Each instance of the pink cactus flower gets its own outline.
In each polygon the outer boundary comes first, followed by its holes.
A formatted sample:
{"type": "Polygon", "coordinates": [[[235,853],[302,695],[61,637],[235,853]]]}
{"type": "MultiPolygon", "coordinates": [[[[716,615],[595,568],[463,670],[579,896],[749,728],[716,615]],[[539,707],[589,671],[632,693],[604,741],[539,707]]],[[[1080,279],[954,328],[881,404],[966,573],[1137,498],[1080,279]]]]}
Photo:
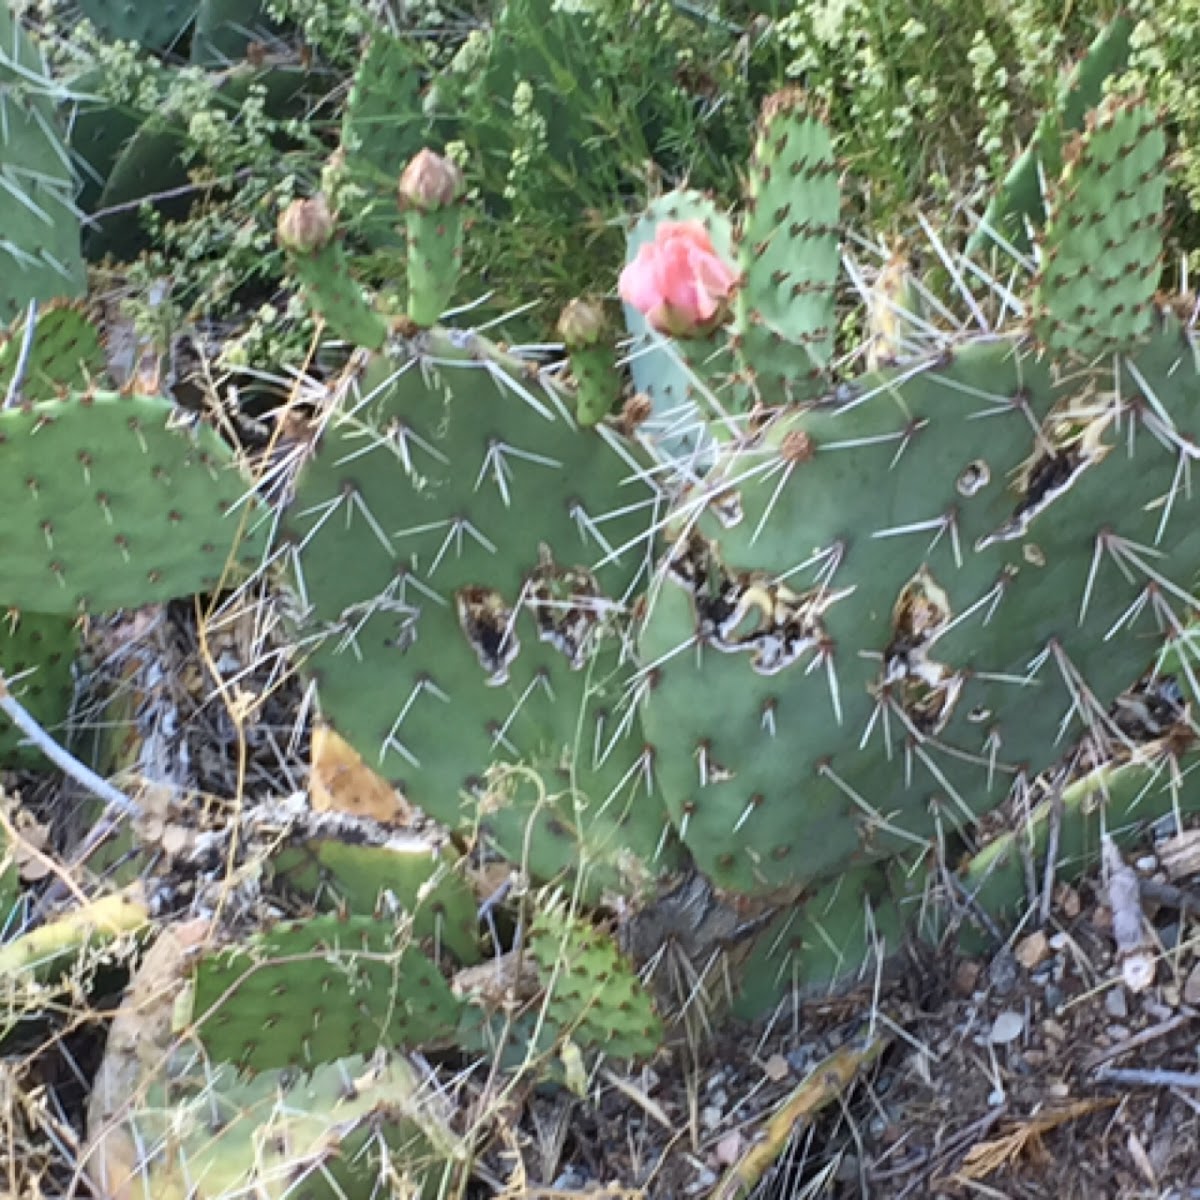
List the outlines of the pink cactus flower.
{"type": "Polygon", "coordinates": [[[635,259],[621,273],[618,288],[621,299],[644,314],[651,326],[661,333],[678,337],[701,335],[716,327],[726,316],[728,301],[739,276],[718,254],[704,225],[698,221],[664,222],[656,228],[654,240],[641,246],[635,259]]]}

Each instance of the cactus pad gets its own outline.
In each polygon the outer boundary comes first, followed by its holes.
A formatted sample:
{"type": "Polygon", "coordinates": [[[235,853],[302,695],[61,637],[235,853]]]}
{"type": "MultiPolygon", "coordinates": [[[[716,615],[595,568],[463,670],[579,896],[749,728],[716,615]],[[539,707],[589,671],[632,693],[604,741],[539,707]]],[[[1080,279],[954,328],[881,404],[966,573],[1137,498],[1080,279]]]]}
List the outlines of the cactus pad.
{"type": "Polygon", "coordinates": [[[448,948],[463,966],[479,961],[475,899],[465,878],[454,866],[455,859],[449,850],[437,850],[421,839],[404,835],[392,837],[380,844],[356,842],[334,836],[313,838],[281,849],[271,858],[275,882],[326,907],[333,905],[357,916],[383,915],[392,901],[411,918],[413,935],[435,946],[448,948]]]}
{"type": "Polygon", "coordinates": [[[544,878],[586,862],[642,883],[666,863],[662,806],[646,790],[648,775],[628,698],[622,611],[646,558],[645,532],[657,501],[632,451],[606,427],[578,430],[560,399],[523,365],[474,338],[437,334],[396,346],[352,379],[330,413],[314,457],[303,469],[285,526],[294,559],[295,590],[308,611],[300,634],[324,715],[375,769],[431,815],[455,828],[482,826],[506,851],[544,878]]]}
{"type": "MultiPolygon", "coordinates": [[[[86,389],[105,373],[106,358],[99,332],[82,311],[71,304],[56,304],[35,313],[31,340],[26,354],[17,397],[26,400],[47,400],[63,396],[72,391],[86,389]]],[[[25,349],[28,322],[22,319],[0,341],[0,396],[8,394],[25,349]]]]}
{"type": "Polygon", "coordinates": [[[209,428],[182,429],[183,415],[169,402],[159,398],[92,393],[15,408],[0,414],[0,535],[5,549],[5,572],[0,584],[0,604],[53,613],[133,607],[212,588],[221,580],[234,553],[242,566],[256,567],[262,554],[262,515],[225,444],[209,428]]]}
{"type": "Polygon", "coordinates": [[[81,10],[102,35],[113,40],[135,42],[149,50],[162,50],[171,46],[194,19],[199,5],[199,0],[160,0],[150,5],[135,0],[78,0],[81,10]]]}
{"type": "Polygon", "coordinates": [[[62,92],[47,71],[40,54],[23,31],[6,3],[0,3],[0,189],[4,197],[5,222],[0,239],[0,323],[10,322],[34,300],[79,296],[85,287],[78,212],[73,202],[75,179],[69,153],[57,129],[56,105],[62,92]]]}
{"type": "Polygon", "coordinates": [[[252,1070],[289,1066],[309,1067],[381,1046],[416,1046],[444,1040],[454,1032],[460,1007],[435,965],[410,943],[410,935],[391,919],[328,916],[281,924],[234,947],[201,958],[195,968],[192,1015],[198,1037],[212,1057],[252,1070]]]}
{"type": "Polygon", "coordinates": [[[560,905],[547,905],[539,911],[528,932],[528,951],[535,961],[545,994],[545,1022],[548,1033],[571,1039],[580,1049],[600,1051],[617,1058],[643,1058],[654,1054],[663,1043],[664,1029],[650,997],[607,933],[565,911],[560,905]]]}
{"type": "Polygon", "coordinates": [[[1160,278],[1164,248],[1165,136],[1160,119],[1145,103],[1109,99],[1090,120],[1087,132],[1076,137],[1064,150],[1065,170],[1049,200],[1049,212],[1041,243],[1042,264],[1037,296],[1039,336],[1051,351],[1072,353],[1086,359],[1130,350],[1150,334],[1153,318],[1151,302],[1160,278]]]}
{"type": "Polygon", "coordinates": [[[1135,359],[1061,375],[1020,339],[985,338],[940,360],[863,378],[840,393],[841,405],[782,413],[746,443],[731,446],[697,495],[685,497],[663,588],[653,605],[640,648],[652,680],[644,721],[668,804],[699,864],[720,887],[752,892],[807,885],[863,860],[911,849],[993,807],[1086,736],[1107,753],[1123,743],[1107,707],[1146,670],[1164,636],[1179,630],[1197,603],[1190,584],[1200,566],[1200,543],[1183,466],[1200,431],[1200,382],[1189,334],[1166,311],[1154,318],[1156,332],[1135,359]]]}
{"type": "Polygon", "coordinates": [[[753,388],[767,400],[800,400],[821,392],[826,384],[825,374],[833,356],[835,327],[834,292],[841,265],[838,229],[840,196],[831,136],[824,123],[808,111],[801,92],[793,90],[772,95],[763,107],[750,173],[738,249],[743,276],[739,298],[742,332],[740,355],[751,373],[753,388]]]}
{"type": "MultiPolygon", "coordinates": [[[[14,612],[0,620],[0,676],[13,695],[38,723],[55,735],[67,720],[74,693],[73,664],[79,645],[78,631],[71,617],[14,612]]],[[[43,759],[39,753],[23,745],[23,735],[0,713],[0,766],[10,768],[42,765],[43,759]]]]}

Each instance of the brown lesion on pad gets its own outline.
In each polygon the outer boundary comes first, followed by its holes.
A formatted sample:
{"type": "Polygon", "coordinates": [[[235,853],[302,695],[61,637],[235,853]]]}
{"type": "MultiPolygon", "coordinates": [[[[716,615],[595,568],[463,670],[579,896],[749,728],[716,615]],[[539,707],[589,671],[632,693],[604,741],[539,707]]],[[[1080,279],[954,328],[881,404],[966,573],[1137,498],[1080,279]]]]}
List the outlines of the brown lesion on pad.
{"type": "Polygon", "coordinates": [[[520,643],[516,634],[514,613],[497,590],[474,586],[459,590],[454,598],[460,626],[487,676],[488,686],[499,686],[508,681],[508,669],[520,651],[520,643]]]}
{"type": "Polygon", "coordinates": [[[825,654],[833,650],[822,619],[830,607],[849,593],[849,589],[835,590],[823,587],[800,593],[760,572],[732,572],[722,564],[713,544],[694,531],[673,553],[668,564],[669,575],[690,592],[696,615],[697,636],[704,642],[725,653],[750,652],[754,671],[771,676],[811,654],[825,654]]]}

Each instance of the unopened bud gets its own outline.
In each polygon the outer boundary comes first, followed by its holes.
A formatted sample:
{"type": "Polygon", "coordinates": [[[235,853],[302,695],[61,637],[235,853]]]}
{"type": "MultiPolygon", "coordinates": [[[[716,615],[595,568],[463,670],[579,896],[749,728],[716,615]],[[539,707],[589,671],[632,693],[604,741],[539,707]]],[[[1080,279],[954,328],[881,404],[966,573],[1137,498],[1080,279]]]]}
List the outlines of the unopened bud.
{"type": "Polygon", "coordinates": [[[461,196],[464,186],[464,177],[459,167],[450,159],[424,148],[408,164],[402,174],[398,188],[400,208],[433,211],[450,206],[461,196]]]}
{"type": "Polygon", "coordinates": [[[284,249],[297,254],[312,254],[324,248],[332,239],[334,232],[334,222],[325,197],[321,192],[309,199],[300,199],[292,201],[280,216],[277,226],[277,239],[284,249]]]}
{"type": "Polygon", "coordinates": [[[603,306],[595,300],[575,299],[567,304],[561,313],[556,329],[568,348],[581,348],[596,344],[603,340],[609,328],[603,306]]]}

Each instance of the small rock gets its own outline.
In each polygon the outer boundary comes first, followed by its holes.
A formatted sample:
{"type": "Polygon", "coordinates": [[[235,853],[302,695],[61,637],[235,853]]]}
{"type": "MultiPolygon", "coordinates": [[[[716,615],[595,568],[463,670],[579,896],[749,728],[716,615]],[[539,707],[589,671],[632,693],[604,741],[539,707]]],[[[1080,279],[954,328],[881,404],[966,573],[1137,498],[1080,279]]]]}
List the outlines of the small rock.
{"type": "Polygon", "coordinates": [[[989,970],[989,982],[998,996],[1004,996],[1010,994],[1018,983],[1019,973],[1017,963],[1012,953],[1006,950],[1002,950],[994,957],[989,970]]]}
{"type": "Polygon", "coordinates": [[[1020,1037],[1025,1027],[1025,1018],[1018,1012],[1008,1010],[998,1015],[993,1024],[987,1039],[994,1045],[1005,1045],[1011,1043],[1020,1037]]]}
{"type": "Polygon", "coordinates": [[[1158,866],[1158,860],[1156,856],[1152,855],[1144,855],[1136,860],[1135,865],[1138,870],[1144,873],[1149,874],[1156,870],[1158,866]]]}
{"type": "Polygon", "coordinates": [[[792,1072],[787,1060],[783,1055],[776,1053],[769,1058],[764,1065],[764,1073],[773,1082],[779,1082],[786,1078],[792,1072]]]}
{"type": "Polygon", "coordinates": [[[1186,1004],[1194,1006],[1200,1005],[1200,963],[1196,963],[1186,980],[1183,992],[1183,998],[1186,1004]]]}
{"type": "Polygon", "coordinates": [[[701,1123],[707,1131],[711,1132],[719,1126],[723,1117],[723,1110],[716,1106],[710,1105],[703,1108],[700,1113],[701,1123]]]}
{"type": "Polygon", "coordinates": [[[1048,940],[1046,934],[1039,930],[1022,939],[1015,947],[1015,955],[1019,963],[1027,970],[1031,970],[1045,961],[1050,952],[1048,940]]]}
{"type": "Polygon", "coordinates": [[[1042,1029],[1046,1037],[1051,1040],[1057,1042],[1065,1042],[1067,1038],[1067,1031],[1060,1023],[1052,1019],[1046,1018],[1042,1023],[1042,1029]]]}
{"type": "Polygon", "coordinates": [[[1115,1019],[1125,1019],[1128,1014],[1128,1006],[1124,989],[1114,987],[1108,989],[1105,994],[1104,1005],[1107,1013],[1115,1019]]]}
{"type": "Polygon", "coordinates": [[[743,1136],[736,1130],[725,1135],[717,1144],[715,1151],[715,1157],[718,1163],[724,1166],[730,1166],[737,1162],[741,1156],[743,1147],[743,1136]]]}

